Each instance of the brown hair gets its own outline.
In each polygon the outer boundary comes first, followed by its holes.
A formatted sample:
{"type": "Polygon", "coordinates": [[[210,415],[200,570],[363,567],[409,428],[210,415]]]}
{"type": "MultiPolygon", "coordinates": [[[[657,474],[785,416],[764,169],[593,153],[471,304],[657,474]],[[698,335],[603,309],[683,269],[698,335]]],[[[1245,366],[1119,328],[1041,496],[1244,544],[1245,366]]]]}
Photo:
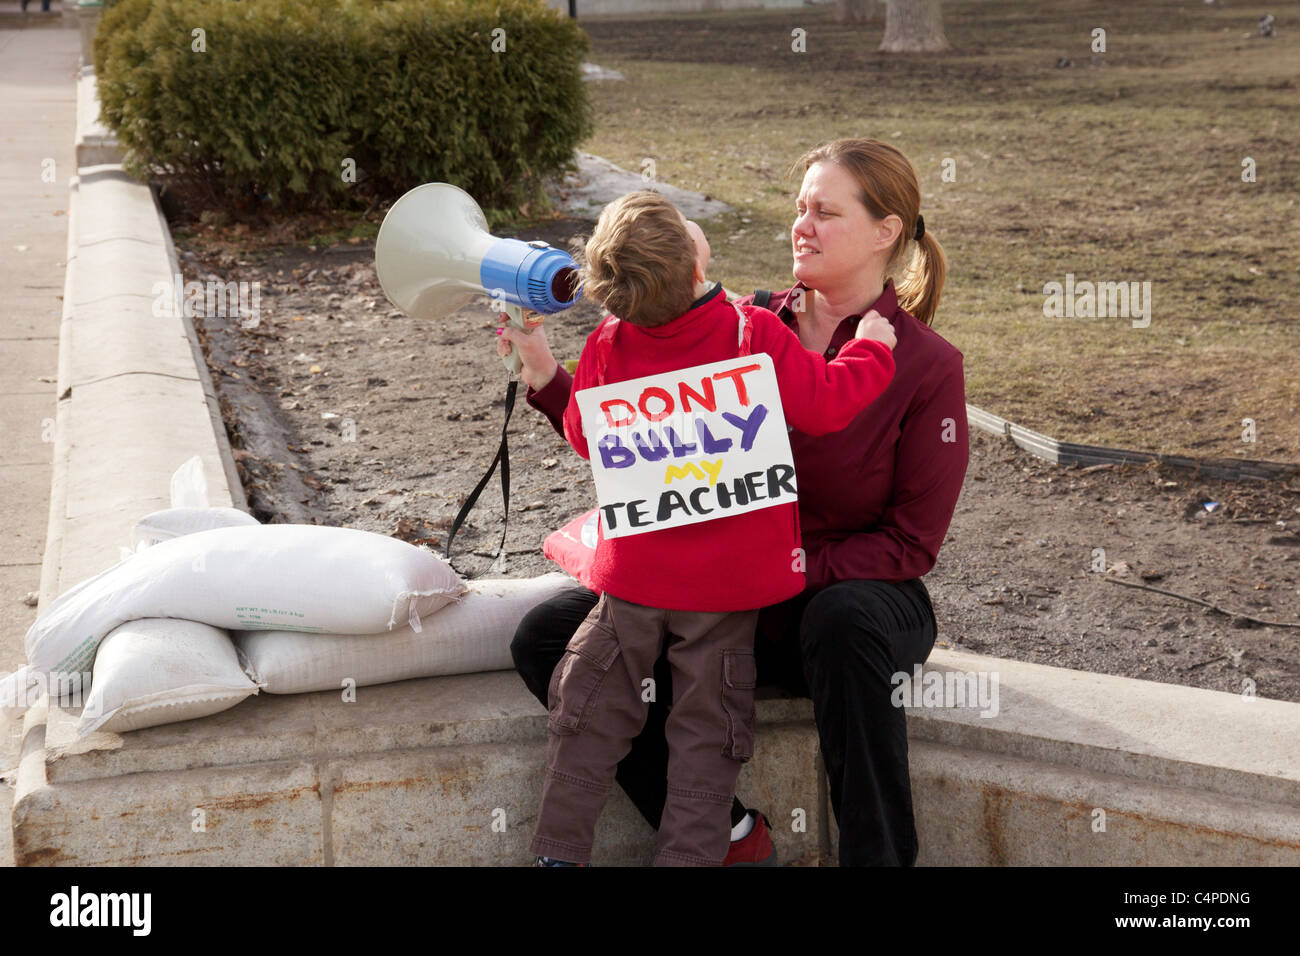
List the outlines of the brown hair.
{"type": "Polygon", "coordinates": [[[892,214],[900,218],[903,227],[886,263],[886,275],[894,276],[899,304],[925,325],[931,324],[940,299],[946,276],[946,260],[941,246],[927,226],[920,240],[914,242],[920,203],[920,190],[915,170],[905,156],[893,146],[871,139],[847,138],[824,144],[806,153],[795,163],[795,168],[802,164],[804,172],[818,162],[835,162],[850,173],[860,186],[859,199],[873,218],[880,220],[892,214]]]}
{"type": "Polygon", "coordinates": [[[642,191],[630,193],[608,204],[602,211],[593,232],[586,243],[580,273],[585,295],[603,305],[609,312],[633,324],[646,327],[662,325],[686,313],[694,299],[694,268],[697,249],[676,206],[656,192],[642,191]]]}

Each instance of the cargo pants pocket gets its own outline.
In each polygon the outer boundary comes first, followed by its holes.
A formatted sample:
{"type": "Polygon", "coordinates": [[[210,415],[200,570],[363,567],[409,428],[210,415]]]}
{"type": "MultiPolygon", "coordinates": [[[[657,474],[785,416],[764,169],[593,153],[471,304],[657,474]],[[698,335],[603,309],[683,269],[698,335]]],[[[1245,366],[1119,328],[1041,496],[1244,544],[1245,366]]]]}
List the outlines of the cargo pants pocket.
{"type": "Polygon", "coordinates": [[[722,752],[724,756],[743,762],[753,757],[756,716],[754,697],[757,676],[755,655],[752,650],[730,649],[723,651],[722,688],[722,701],[727,720],[727,730],[722,752]]]}
{"type": "Polygon", "coordinates": [[[611,667],[622,651],[617,637],[601,618],[586,620],[571,640],[560,662],[553,673],[548,694],[549,713],[548,728],[553,734],[570,735],[582,733],[587,726],[611,667]]]}

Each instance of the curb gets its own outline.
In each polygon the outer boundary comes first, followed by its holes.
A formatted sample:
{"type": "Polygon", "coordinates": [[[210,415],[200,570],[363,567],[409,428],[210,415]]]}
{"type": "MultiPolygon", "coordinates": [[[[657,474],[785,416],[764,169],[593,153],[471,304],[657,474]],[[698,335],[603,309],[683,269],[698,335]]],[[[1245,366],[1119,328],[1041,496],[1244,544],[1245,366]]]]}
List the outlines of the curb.
{"type": "MultiPolygon", "coordinates": [[[[180,270],[169,232],[153,191],[127,177],[119,165],[82,166],[69,183],[67,264],[59,338],[56,409],[49,519],[41,573],[39,606],[44,608],[68,588],[118,562],[118,546],[130,541],[130,530],[139,516],[169,505],[171,472],[193,454],[204,460],[210,504],[247,509],[210,377],[206,373],[192,321],[181,315],[161,318],[151,316],[149,291],[159,281],[171,283],[180,270]]],[[[43,702],[25,714],[13,809],[15,862],[23,862],[22,824],[29,814],[52,800],[47,773],[47,723],[57,710],[43,702]]]]}
{"type": "Polygon", "coordinates": [[[1200,459],[1064,442],[1025,428],[971,404],[967,404],[968,423],[989,434],[1007,437],[1021,448],[1040,458],[1059,465],[1142,464],[1154,461],[1174,467],[1198,471],[1208,477],[1236,480],[1277,480],[1300,474],[1300,464],[1243,459],[1200,459]]]}
{"type": "Polygon", "coordinates": [[[151,189],[129,178],[117,164],[83,167],[70,185],[68,262],[60,333],[54,470],[64,506],[51,509],[50,547],[41,592],[60,591],[116,562],[118,546],[127,542],[135,519],[169,504],[171,472],[193,454],[202,456],[212,505],[246,507],[210,378],[201,360],[193,323],[182,315],[153,316],[151,307],[159,282],[171,286],[180,268],[163,216],[151,189]],[[57,546],[66,540],[76,547],[77,561],[67,556],[75,548],[57,546]]]}
{"type": "Polygon", "coordinates": [[[123,160],[124,151],[113,132],[101,121],[100,104],[97,93],[97,80],[92,67],[83,67],[77,80],[76,129],[75,159],[78,167],[108,164],[120,164],[123,160]]]}

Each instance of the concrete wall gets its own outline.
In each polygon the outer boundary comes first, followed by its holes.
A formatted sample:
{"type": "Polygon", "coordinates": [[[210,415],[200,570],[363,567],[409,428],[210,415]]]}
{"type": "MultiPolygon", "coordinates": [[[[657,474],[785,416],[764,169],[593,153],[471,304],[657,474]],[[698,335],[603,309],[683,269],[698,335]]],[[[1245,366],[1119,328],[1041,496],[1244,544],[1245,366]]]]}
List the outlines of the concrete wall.
{"type": "MultiPolygon", "coordinates": [[[[119,735],[74,736],[76,713],[34,714],[28,759],[21,768],[14,818],[15,859],[21,864],[516,865],[525,863],[545,768],[545,714],[511,671],[416,680],[360,689],[355,704],[332,692],[290,696],[260,695],[214,717],[119,735]]],[[[937,650],[926,671],[997,675],[999,714],[982,718],[978,707],[909,707],[913,789],[923,865],[1294,865],[1300,862],[1300,782],[1295,705],[937,650]]],[[[757,753],[740,778],[741,796],[768,815],[782,861],[832,862],[838,835],[829,807],[808,700],[762,699],[757,753]]],[[[642,865],[652,858],[654,834],[616,790],[598,829],[597,865],[642,865]]]]}

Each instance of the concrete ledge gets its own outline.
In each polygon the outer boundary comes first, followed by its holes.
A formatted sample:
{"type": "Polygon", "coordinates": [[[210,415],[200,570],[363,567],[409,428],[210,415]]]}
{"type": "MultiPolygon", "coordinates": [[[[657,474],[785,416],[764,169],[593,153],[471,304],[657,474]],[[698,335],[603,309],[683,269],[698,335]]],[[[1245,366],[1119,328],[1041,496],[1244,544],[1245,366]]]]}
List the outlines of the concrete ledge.
{"type": "Polygon", "coordinates": [[[213,428],[220,415],[212,385],[195,360],[197,344],[191,324],[181,315],[153,315],[158,283],[171,284],[178,269],[151,190],[127,177],[118,166],[84,168],[71,189],[68,262],[61,329],[52,510],[42,583],[42,603],[116,562],[116,547],[129,542],[131,527],[140,516],[168,505],[171,472],[192,454],[202,457],[212,505],[244,507],[224,431],[213,428]]]}
{"type": "Polygon", "coordinates": [[[911,750],[911,774],[920,843],[919,865],[1220,866],[1295,866],[1300,859],[1300,836],[1295,805],[1266,804],[1205,791],[1159,784],[964,748],[914,741],[911,750]]]}
{"type": "MultiPolygon", "coordinates": [[[[525,864],[545,770],[546,715],[512,671],[415,680],[358,689],[356,702],[344,703],[340,694],[259,695],[220,715],[118,735],[101,733],[75,740],[76,712],[52,708],[42,725],[42,748],[27,770],[38,786],[21,779],[15,817],[15,854],[19,864],[334,863],[341,865],[525,864]],[[190,833],[195,811],[202,811],[206,832],[190,833]],[[230,814],[255,807],[257,816],[230,814]],[[166,835],[150,844],[150,832],[166,835]]],[[[783,858],[819,857],[826,832],[825,803],[809,700],[762,700],[758,751],[741,776],[745,792],[790,819],[792,809],[801,808],[805,826],[796,834],[788,826],[775,836],[783,858]]],[[[620,790],[615,792],[601,821],[597,862],[606,865],[644,865],[653,857],[654,835],[620,790]]]]}
{"type": "MultiPolygon", "coordinates": [[[[179,809],[228,808],[233,780],[249,804],[281,806],[286,788],[266,768],[311,766],[296,790],[318,794],[317,816],[284,807],[292,840],[321,841],[311,861],[339,864],[518,864],[525,861],[545,766],[546,714],[511,671],[416,680],[359,689],[355,704],[332,692],[289,696],[261,695],[215,717],[120,735],[74,736],[76,714],[56,709],[49,714],[42,756],[45,801],[26,802],[15,829],[35,828],[15,845],[19,862],[128,861],[99,854],[106,843],[139,825],[129,861],[162,864],[182,859],[161,844],[152,856],[139,849],[150,826],[173,825],[179,809]],[[84,814],[75,829],[61,828],[62,808],[66,794],[76,794],[84,814]],[[132,792],[117,789],[129,779],[140,783],[132,792]]],[[[1078,672],[937,650],[926,673],[989,672],[999,679],[999,714],[983,719],[976,708],[909,708],[913,790],[924,865],[1294,865],[1300,861],[1300,806],[1293,704],[1078,672]],[[1239,745],[1244,738],[1263,742],[1251,749],[1239,745]]],[[[809,700],[771,698],[759,701],[758,749],[741,776],[741,794],[771,818],[782,860],[830,861],[838,834],[829,811],[809,700]]],[[[597,863],[641,865],[652,856],[653,834],[618,791],[601,820],[597,863]]],[[[253,831],[209,830],[211,840],[237,840],[241,846],[185,844],[204,858],[254,865],[269,861],[253,831]]]]}
{"type": "Polygon", "coordinates": [[[999,685],[999,714],[982,718],[977,707],[909,710],[913,794],[922,849],[918,863],[960,865],[1297,865],[1300,852],[1300,704],[1068,670],[951,651],[935,651],[925,671],[996,674],[999,685]]]}
{"type": "Polygon", "coordinates": [[[76,162],[79,167],[93,165],[122,163],[123,150],[115,135],[100,119],[100,105],[97,94],[97,81],[91,65],[82,70],[77,82],[76,144],[76,162]]]}
{"type": "Polygon", "coordinates": [[[931,656],[925,670],[952,674],[983,673],[996,676],[999,687],[998,714],[983,718],[978,707],[908,710],[912,738],[965,749],[977,749],[1028,760],[1258,801],[1297,807],[1297,836],[1300,836],[1300,704],[1013,661],[939,648],[931,656]]]}

